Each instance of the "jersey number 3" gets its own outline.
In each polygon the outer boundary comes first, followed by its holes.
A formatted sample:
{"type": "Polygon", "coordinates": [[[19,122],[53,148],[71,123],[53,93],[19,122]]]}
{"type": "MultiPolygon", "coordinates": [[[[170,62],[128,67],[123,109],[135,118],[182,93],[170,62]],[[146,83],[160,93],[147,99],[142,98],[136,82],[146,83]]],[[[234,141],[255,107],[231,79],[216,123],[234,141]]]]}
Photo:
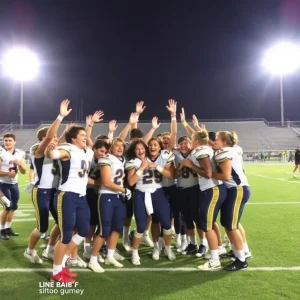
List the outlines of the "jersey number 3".
{"type": "Polygon", "coordinates": [[[81,171],[78,172],[78,176],[81,178],[85,177],[86,174],[87,176],[90,168],[90,163],[86,163],[88,162],[84,160],[81,160],[81,171]]]}

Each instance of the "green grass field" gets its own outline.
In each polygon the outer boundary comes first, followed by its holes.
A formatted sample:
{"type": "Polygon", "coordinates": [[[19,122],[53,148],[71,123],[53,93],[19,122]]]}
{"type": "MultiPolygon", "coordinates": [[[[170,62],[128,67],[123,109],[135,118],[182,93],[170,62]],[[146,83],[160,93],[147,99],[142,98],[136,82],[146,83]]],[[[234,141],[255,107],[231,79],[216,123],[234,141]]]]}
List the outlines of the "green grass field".
{"type": "MultiPolygon", "coordinates": [[[[266,300],[289,299],[300,299],[300,265],[298,253],[299,248],[300,210],[300,180],[291,176],[293,164],[266,163],[264,164],[246,164],[246,169],[252,192],[251,198],[245,209],[242,221],[247,233],[248,241],[253,257],[249,262],[249,270],[232,273],[221,271],[210,273],[202,272],[195,269],[203,260],[178,254],[176,262],[169,262],[163,255],[159,261],[153,261],[148,253],[150,248],[142,247],[140,252],[141,260],[141,266],[135,268],[129,261],[130,255],[118,247],[127,259],[124,264],[124,269],[119,270],[105,266],[106,272],[102,274],[97,274],[85,269],[79,272],[79,285],[76,289],[83,289],[83,295],[60,294],[68,289],[57,289],[56,294],[42,294],[39,285],[49,280],[51,263],[46,261],[41,265],[33,265],[22,256],[27,245],[27,237],[36,224],[30,196],[23,191],[26,184],[27,176],[20,178],[21,197],[13,225],[13,229],[20,233],[20,237],[14,237],[7,241],[0,241],[0,299],[58,299],[62,297],[66,299],[114,299],[118,300],[133,299],[220,299],[224,300],[245,299],[262,299],[266,300]]],[[[39,255],[43,249],[44,241],[40,241],[37,248],[39,255]]]]}

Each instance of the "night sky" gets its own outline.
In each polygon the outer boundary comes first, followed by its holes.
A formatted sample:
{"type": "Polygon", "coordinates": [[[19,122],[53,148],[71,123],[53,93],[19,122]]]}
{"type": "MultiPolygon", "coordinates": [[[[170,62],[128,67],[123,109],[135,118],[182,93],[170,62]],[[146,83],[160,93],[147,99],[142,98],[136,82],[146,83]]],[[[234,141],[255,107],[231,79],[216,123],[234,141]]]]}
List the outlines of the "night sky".
{"type": "MultiPolygon", "coordinates": [[[[261,64],[265,49],[282,38],[289,39],[299,42],[300,24],[300,1],[294,0],[146,0],[70,0],[62,1],[46,0],[26,1],[0,0],[0,56],[14,45],[27,45],[38,54],[42,64],[39,76],[33,82],[26,82],[24,87],[25,123],[36,123],[41,120],[52,120],[57,116],[59,103],[64,98],[70,99],[73,112],[69,119],[76,119],[76,107],[83,98],[84,116],[98,109],[104,110],[106,120],[114,119],[121,120],[127,119],[137,101],[144,100],[147,107],[142,119],[150,119],[155,115],[162,119],[170,119],[165,107],[168,98],[177,99],[179,107],[184,106],[189,117],[195,112],[199,118],[265,118],[270,121],[280,119],[279,78],[272,78],[263,69],[261,64]]],[[[19,122],[19,84],[0,74],[0,123],[19,122]]],[[[300,72],[284,77],[285,117],[293,120],[300,120],[300,72]]]]}

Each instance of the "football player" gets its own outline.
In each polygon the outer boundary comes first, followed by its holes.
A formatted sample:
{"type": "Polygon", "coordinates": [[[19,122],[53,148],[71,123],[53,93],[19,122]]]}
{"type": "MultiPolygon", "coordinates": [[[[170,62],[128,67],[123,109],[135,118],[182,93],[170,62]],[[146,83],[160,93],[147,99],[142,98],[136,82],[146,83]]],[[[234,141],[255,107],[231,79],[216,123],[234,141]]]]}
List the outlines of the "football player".
{"type": "Polygon", "coordinates": [[[26,167],[25,162],[23,158],[24,154],[21,150],[15,149],[16,141],[15,135],[11,133],[4,134],[3,141],[4,145],[0,152],[0,191],[4,194],[6,198],[10,200],[10,206],[6,206],[2,212],[0,218],[0,238],[4,240],[8,240],[10,236],[18,236],[19,234],[13,231],[11,227],[12,222],[14,214],[18,207],[19,196],[18,177],[18,170],[22,174],[26,174],[26,167]]]}
{"type": "MultiPolygon", "coordinates": [[[[129,160],[126,166],[128,170],[128,180],[130,185],[135,185],[134,200],[134,212],[137,225],[137,228],[134,234],[133,241],[132,259],[131,260],[134,265],[140,265],[140,258],[138,252],[138,248],[142,238],[146,225],[148,216],[152,214],[152,222],[156,224],[160,223],[163,229],[166,253],[170,260],[175,260],[176,258],[171,249],[171,222],[169,205],[162,187],[162,179],[164,175],[172,179],[174,171],[173,166],[174,154],[166,150],[162,150],[161,142],[156,138],[152,138],[149,143],[149,150],[143,141],[136,141],[132,143],[128,151],[129,160]]],[[[154,247],[152,257],[155,261],[159,259],[160,251],[158,242],[159,236],[159,230],[157,231],[152,231],[152,235],[154,242],[154,247]]]]}
{"type": "MultiPolygon", "coordinates": [[[[221,268],[219,257],[218,240],[216,233],[213,229],[213,225],[217,217],[219,211],[226,197],[226,189],[223,182],[212,178],[212,172],[217,170],[214,160],[214,151],[208,144],[208,134],[206,130],[202,130],[193,133],[192,138],[192,148],[195,149],[191,152],[192,160],[186,159],[181,163],[179,169],[181,169],[185,166],[190,168],[198,174],[198,180],[200,188],[199,195],[199,216],[197,224],[198,230],[202,230],[207,238],[211,253],[211,259],[203,265],[197,267],[199,269],[205,271],[210,271],[217,270],[221,268]]],[[[202,249],[200,249],[201,244],[198,251],[202,253],[202,249]]]]}
{"type": "Polygon", "coordinates": [[[232,245],[232,249],[236,257],[234,261],[223,269],[229,271],[235,271],[248,268],[245,252],[250,252],[248,245],[244,245],[245,235],[244,230],[242,229],[243,235],[240,233],[239,224],[245,205],[249,199],[250,195],[250,190],[247,178],[244,172],[243,164],[243,160],[240,154],[240,147],[234,147],[239,142],[235,132],[222,131],[217,133],[216,137],[215,146],[217,150],[215,154],[215,160],[218,165],[218,172],[213,172],[212,177],[218,180],[224,181],[227,189],[227,197],[221,209],[221,223],[224,227],[232,245]]]}
{"type": "Polygon", "coordinates": [[[94,154],[92,150],[87,147],[87,140],[89,140],[92,128],[95,122],[100,122],[104,112],[98,111],[91,117],[87,127],[74,126],[67,131],[65,135],[66,144],[59,145],[55,150],[51,144],[47,147],[46,156],[51,159],[58,160],[61,174],[58,190],[55,196],[55,204],[57,209],[58,219],[58,223],[61,234],[61,239],[57,242],[54,252],[54,259],[53,272],[51,276],[51,281],[68,282],[76,282],[73,278],[78,275],[70,271],[65,265],[70,253],[89,235],[90,217],[90,212],[86,198],[86,190],[90,165],[94,154]],[[77,232],[73,237],[73,229],[76,228],[77,232]]]}
{"type": "Polygon", "coordinates": [[[126,214],[126,206],[125,201],[131,197],[131,191],[123,186],[125,160],[124,156],[125,144],[123,140],[119,138],[115,138],[111,145],[110,154],[100,158],[98,162],[100,168],[101,184],[97,205],[100,231],[98,235],[95,237],[92,249],[92,253],[88,268],[97,273],[103,273],[104,269],[98,264],[98,254],[106,238],[108,238],[108,247],[107,256],[105,260],[105,264],[114,266],[120,268],[124,266],[114,258],[114,255],[120,233],[122,230],[126,214]]]}
{"type": "MultiPolygon", "coordinates": [[[[30,152],[34,169],[35,179],[31,178],[34,182],[34,187],[32,191],[32,201],[34,206],[37,223],[37,227],[32,231],[29,237],[28,246],[24,253],[24,257],[28,259],[30,262],[42,264],[43,262],[35,251],[35,247],[41,237],[41,235],[47,232],[49,223],[49,211],[50,211],[55,221],[55,227],[57,227],[57,214],[54,205],[54,196],[57,190],[59,176],[58,175],[58,162],[48,158],[44,154],[46,149],[56,134],[62,121],[71,111],[68,107],[70,101],[66,99],[61,102],[59,115],[50,127],[45,127],[38,130],[37,135],[39,142],[31,147],[30,152]]],[[[48,259],[53,258],[53,246],[49,245],[47,249],[43,252],[43,256],[48,259]]],[[[57,239],[59,232],[58,228],[54,228],[51,233],[55,235],[54,240],[57,239]]]]}

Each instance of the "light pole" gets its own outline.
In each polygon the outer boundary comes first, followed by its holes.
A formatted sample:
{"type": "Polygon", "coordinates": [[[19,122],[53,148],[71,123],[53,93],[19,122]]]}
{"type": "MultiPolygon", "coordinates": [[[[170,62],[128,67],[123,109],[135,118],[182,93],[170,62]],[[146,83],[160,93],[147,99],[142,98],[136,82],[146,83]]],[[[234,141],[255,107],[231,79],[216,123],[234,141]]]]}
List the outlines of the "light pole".
{"type": "Polygon", "coordinates": [[[24,81],[32,80],[37,75],[39,68],[39,62],[35,54],[28,49],[24,48],[14,48],[5,55],[2,62],[3,67],[5,74],[20,82],[20,126],[23,127],[24,116],[23,103],[23,89],[24,81]]]}
{"type": "Polygon", "coordinates": [[[268,50],[265,55],[263,64],[268,72],[274,75],[280,76],[280,91],[281,113],[281,126],[284,126],[284,108],[283,85],[283,76],[295,72],[300,66],[300,46],[289,42],[280,42],[273,47],[268,50]]]}

